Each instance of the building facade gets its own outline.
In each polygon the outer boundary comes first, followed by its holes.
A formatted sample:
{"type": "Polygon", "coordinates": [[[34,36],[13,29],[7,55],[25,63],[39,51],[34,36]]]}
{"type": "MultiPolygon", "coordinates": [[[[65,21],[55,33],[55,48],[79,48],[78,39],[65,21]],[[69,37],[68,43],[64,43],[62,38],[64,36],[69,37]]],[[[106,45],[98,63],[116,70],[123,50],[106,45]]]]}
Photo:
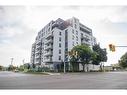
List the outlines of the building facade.
{"type": "Polygon", "coordinates": [[[79,22],[79,19],[72,17],[71,19],[65,20],[65,21],[59,18],[55,21],[52,21],[47,24],[38,34],[35,41],[32,46],[31,55],[31,63],[34,64],[45,66],[49,66],[51,70],[52,69],[56,69],[58,67],[56,66],[60,64],[64,61],[68,61],[69,59],[67,58],[68,54],[68,50],[69,52],[73,47],[77,45],[86,44],[90,46],[91,47],[96,44],[96,39],[92,34],[92,29],[91,29],[79,22]]]}

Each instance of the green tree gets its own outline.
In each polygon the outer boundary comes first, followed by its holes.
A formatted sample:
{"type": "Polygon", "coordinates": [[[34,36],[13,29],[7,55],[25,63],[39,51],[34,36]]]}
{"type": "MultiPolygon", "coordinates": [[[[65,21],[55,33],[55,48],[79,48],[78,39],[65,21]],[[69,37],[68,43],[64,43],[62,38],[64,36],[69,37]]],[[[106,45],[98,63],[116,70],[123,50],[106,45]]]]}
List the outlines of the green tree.
{"type": "Polygon", "coordinates": [[[8,71],[13,71],[18,67],[11,65],[9,65],[8,67],[8,71]]]}
{"type": "Polygon", "coordinates": [[[0,65],[0,72],[3,68],[4,67],[0,65]]]}
{"type": "Polygon", "coordinates": [[[106,49],[99,48],[101,47],[99,46],[101,45],[97,44],[93,46],[93,50],[96,54],[96,58],[93,60],[92,64],[96,65],[100,65],[100,69],[102,70],[102,65],[104,65],[100,62],[106,62],[107,60],[107,54],[106,49]]]}
{"type": "Polygon", "coordinates": [[[77,56],[78,61],[82,64],[83,68],[83,71],[85,71],[85,65],[87,65],[87,72],[88,70],[88,64],[90,64],[90,63],[93,58],[93,52],[89,46],[87,45],[79,45],[75,46],[72,50],[77,51],[78,55],[77,56]]]}
{"type": "Polygon", "coordinates": [[[20,65],[18,69],[21,71],[24,71],[24,65],[20,65]]]}
{"type": "Polygon", "coordinates": [[[119,63],[120,67],[124,68],[123,69],[127,68],[127,52],[120,58],[119,63]]]}
{"type": "Polygon", "coordinates": [[[72,66],[71,70],[74,71],[78,71],[79,69],[79,64],[77,63],[78,59],[78,58],[75,57],[77,56],[71,55],[70,58],[71,68],[72,66]]]}
{"type": "Polygon", "coordinates": [[[32,68],[35,69],[36,66],[33,62],[32,64],[32,68]]]}

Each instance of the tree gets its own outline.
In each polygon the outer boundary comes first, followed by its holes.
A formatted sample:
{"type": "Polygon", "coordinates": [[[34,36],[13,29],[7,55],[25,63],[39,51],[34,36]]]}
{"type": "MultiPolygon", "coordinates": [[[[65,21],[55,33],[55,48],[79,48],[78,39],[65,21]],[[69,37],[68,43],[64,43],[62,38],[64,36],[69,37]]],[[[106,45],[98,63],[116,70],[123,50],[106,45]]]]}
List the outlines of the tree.
{"type": "MultiPolygon", "coordinates": [[[[85,63],[87,66],[87,72],[88,70],[88,65],[93,58],[93,53],[91,49],[88,45],[78,45],[72,48],[74,49],[71,50],[76,51],[77,51],[78,55],[77,56],[78,61],[82,64],[83,68],[83,71],[85,71],[85,63]]],[[[73,58],[73,57],[72,56],[72,58],[73,58]]]]}
{"type": "Polygon", "coordinates": [[[124,68],[123,69],[127,68],[127,52],[120,58],[119,63],[120,67],[124,68]]]}
{"type": "Polygon", "coordinates": [[[32,64],[32,68],[35,69],[36,66],[33,62],[32,64]]]}
{"type": "Polygon", "coordinates": [[[16,69],[18,67],[11,65],[8,66],[8,71],[12,71],[16,69]]]}
{"type": "Polygon", "coordinates": [[[99,48],[101,47],[99,46],[101,45],[97,44],[93,46],[93,51],[96,52],[96,57],[93,61],[92,64],[96,65],[100,65],[100,69],[102,70],[102,64],[99,63],[104,62],[108,61],[107,60],[107,54],[106,49],[99,48]]]}
{"type": "Polygon", "coordinates": [[[21,71],[24,71],[24,65],[20,65],[18,69],[21,71]]]}
{"type": "Polygon", "coordinates": [[[25,64],[24,65],[25,70],[26,69],[30,69],[30,65],[31,64],[27,63],[25,64]]]}
{"type": "Polygon", "coordinates": [[[0,72],[3,68],[4,67],[0,65],[0,72]]]}
{"type": "Polygon", "coordinates": [[[78,59],[78,58],[75,57],[77,56],[71,55],[70,58],[70,62],[72,67],[72,71],[78,71],[79,70],[79,66],[78,65],[80,64],[77,63],[78,59]]]}

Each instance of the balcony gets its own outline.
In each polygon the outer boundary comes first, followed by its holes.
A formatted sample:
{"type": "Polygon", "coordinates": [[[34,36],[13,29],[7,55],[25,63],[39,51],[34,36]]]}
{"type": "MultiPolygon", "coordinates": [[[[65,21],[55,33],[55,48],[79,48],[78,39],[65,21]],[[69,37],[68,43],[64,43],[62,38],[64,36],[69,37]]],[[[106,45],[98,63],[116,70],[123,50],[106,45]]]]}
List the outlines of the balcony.
{"type": "Polygon", "coordinates": [[[41,49],[36,49],[35,53],[41,53],[41,49]]]}
{"type": "Polygon", "coordinates": [[[48,44],[53,43],[53,39],[49,39],[48,41],[48,38],[45,42],[45,44],[48,44]]]}
{"type": "Polygon", "coordinates": [[[42,57],[41,56],[40,54],[36,54],[35,56],[37,59],[42,57]]]}
{"type": "Polygon", "coordinates": [[[53,45],[49,44],[51,45],[45,47],[45,50],[52,49],[53,49],[53,45]]]}
{"type": "Polygon", "coordinates": [[[49,33],[44,37],[47,39],[51,38],[52,36],[53,38],[53,33],[49,32],[51,33],[49,33]]]}
{"type": "Polygon", "coordinates": [[[90,46],[90,42],[81,42],[82,45],[86,45],[90,46]]]}
{"type": "Polygon", "coordinates": [[[36,45],[40,45],[41,43],[41,41],[37,41],[36,44],[36,45]]]}
{"type": "Polygon", "coordinates": [[[45,56],[50,56],[54,54],[52,53],[54,52],[50,51],[46,53],[45,52],[45,56]]]}
{"type": "Polygon", "coordinates": [[[92,32],[92,29],[91,29],[80,23],[79,26],[80,24],[80,30],[89,34],[93,33],[92,32]]]}
{"type": "Polygon", "coordinates": [[[87,36],[85,36],[81,35],[81,40],[84,41],[89,42],[90,38],[87,36]]]}
{"type": "Polygon", "coordinates": [[[43,61],[46,62],[52,62],[52,58],[47,58],[43,61]]]}
{"type": "Polygon", "coordinates": [[[41,48],[41,45],[36,45],[36,48],[41,48]]]}

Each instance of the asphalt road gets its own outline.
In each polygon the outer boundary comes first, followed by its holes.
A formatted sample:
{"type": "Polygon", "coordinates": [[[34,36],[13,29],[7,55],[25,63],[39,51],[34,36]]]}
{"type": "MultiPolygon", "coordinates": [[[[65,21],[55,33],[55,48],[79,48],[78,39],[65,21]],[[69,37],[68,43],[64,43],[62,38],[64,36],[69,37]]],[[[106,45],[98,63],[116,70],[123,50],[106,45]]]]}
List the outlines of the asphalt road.
{"type": "Polygon", "coordinates": [[[28,74],[18,73],[3,71],[1,72],[0,73],[0,89],[127,89],[127,72],[100,72],[78,73],[69,74],[53,75],[40,75],[28,74]]]}

